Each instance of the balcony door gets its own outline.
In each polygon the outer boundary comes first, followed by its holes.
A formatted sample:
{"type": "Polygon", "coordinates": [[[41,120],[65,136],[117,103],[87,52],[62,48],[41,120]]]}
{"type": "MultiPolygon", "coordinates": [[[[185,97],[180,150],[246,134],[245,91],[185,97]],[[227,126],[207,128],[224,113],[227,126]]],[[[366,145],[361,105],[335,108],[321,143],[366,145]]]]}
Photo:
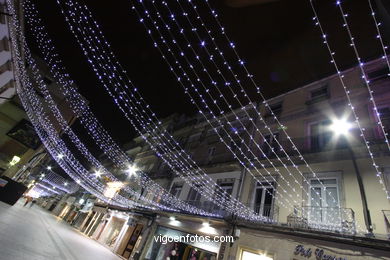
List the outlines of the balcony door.
{"type": "Polygon", "coordinates": [[[269,182],[273,185],[271,186],[268,182],[262,182],[261,184],[257,183],[254,196],[254,211],[260,215],[263,216],[272,218],[273,216],[273,201],[274,189],[272,186],[274,186],[272,182],[269,182]]]}
{"type": "Polygon", "coordinates": [[[332,226],[336,227],[341,225],[341,213],[339,209],[340,202],[339,201],[339,189],[338,180],[335,178],[328,178],[324,179],[316,180],[311,180],[310,193],[310,206],[307,212],[309,224],[314,225],[323,225],[331,227],[332,226]]]}

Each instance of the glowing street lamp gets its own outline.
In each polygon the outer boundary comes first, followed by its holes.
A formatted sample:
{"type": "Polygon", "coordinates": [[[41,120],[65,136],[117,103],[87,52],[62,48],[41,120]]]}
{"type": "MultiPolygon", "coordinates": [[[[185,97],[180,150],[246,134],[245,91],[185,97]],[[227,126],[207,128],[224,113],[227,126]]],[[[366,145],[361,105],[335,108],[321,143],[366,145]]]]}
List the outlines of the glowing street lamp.
{"type": "MultiPolygon", "coordinates": [[[[364,219],[368,232],[367,236],[373,236],[372,230],[372,224],[370,214],[368,207],[366,195],[363,183],[354,152],[350,144],[347,139],[346,143],[355,171],[358,184],[360,193],[362,199],[362,203],[364,219]]],[[[337,119],[333,120],[330,126],[330,130],[337,136],[341,136],[348,137],[349,132],[352,128],[352,124],[344,118],[342,119],[337,119]]]]}
{"type": "Polygon", "coordinates": [[[135,175],[138,170],[138,168],[134,165],[129,165],[127,169],[126,168],[126,173],[130,176],[131,176],[135,175]]]}
{"type": "Polygon", "coordinates": [[[352,128],[352,124],[346,120],[344,119],[335,119],[337,120],[333,120],[331,125],[330,126],[331,131],[337,135],[338,136],[342,135],[345,136],[347,135],[352,128]]]}
{"type": "Polygon", "coordinates": [[[58,159],[62,159],[64,156],[64,155],[60,153],[60,154],[57,155],[58,159]]]}
{"type": "Polygon", "coordinates": [[[52,168],[49,164],[49,166],[47,166],[47,170],[52,170],[52,168]]]}
{"type": "Polygon", "coordinates": [[[102,174],[103,173],[99,170],[98,169],[95,173],[96,178],[97,177],[100,177],[102,174]]]}

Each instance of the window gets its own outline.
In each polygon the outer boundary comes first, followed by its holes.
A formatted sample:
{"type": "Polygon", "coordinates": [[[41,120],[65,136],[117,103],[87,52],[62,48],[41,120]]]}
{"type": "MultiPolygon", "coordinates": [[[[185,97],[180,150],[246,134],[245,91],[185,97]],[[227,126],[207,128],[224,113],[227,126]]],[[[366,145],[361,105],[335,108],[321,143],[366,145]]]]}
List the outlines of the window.
{"type": "Polygon", "coordinates": [[[310,91],[310,99],[307,103],[307,104],[311,104],[317,102],[328,99],[329,97],[329,95],[328,86],[323,86],[323,87],[315,89],[315,90],[310,91]]]}
{"type": "Polygon", "coordinates": [[[272,260],[275,259],[271,256],[263,252],[259,252],[254,250],[241,249],[240,252],[239,259],[242,260],[272,260]]]}
{"type": "Polygon", "coordinates": [[[384,107],[382,108],[378,108],[378,112],[383,125],[385,129],[386,133],[389,133],[390,129],[390,107],[384,107]]]}
{"type": "Polygon", "coordinates": [[[332,136],[332,133],[328,126],[332,125],[330,120],[325,120],[325,121],[314,123],[310,125],[310,147],[312,151],[319,151],[323,149],[328,145],[331,140],[332,136]]]}
{"type": "Polygon", "coordinates": [[[213,156],[215,153],[215,147],[210,147],[208,150],[208,156],[209,158],[213,156]]]}
{"type": "Polygon", "coordinates": [[[253,207],[255,212],[262,216],[271,217],[272,219],[273,213],[273,204],[274,186],[273,182],[263,182],[261,183],[257,183],[255,188],[254,199],[253,207]]]}
{"type": "Polygon", "coordinates": [[[318,180],[313,178],[310,182],[310,207],[308,211],[308,220],[312,223],[333,224],[342,223],[341,214],[339,210],[339,193],[340,195],[338,180],[335,178],[323,178],[318,180]]]}
{"type": "MultiPolygon", "coordinates": [[[[197,206],[199,206],[201,197],[201,194],[193,187],[191,187],[189,193],[188,192],[187,202],[192,205],[197,206]]],[[[195,186],[198,188],[201,186],[197,185],[195,186]]]]}
{"type": "Polygon", "coordinates": [[[171,194],[176,197],[178,198],[179,197],[182,190],[183,184],[180,184],[177,183],[173,184],[173,185],[171,189],[171,194]]]}
{"type": "Polygon", "coordinates": [[[273,151],[277,152],[277,148],[278,146],[277,141],[279,138],[279,133],[275,133],[271,135],[264,135],[264,138],[263,143],[261,148],[266,155],[268,156],[273,155],[273,151]],[[268,145],[267,143],[268,141],[268,145]]]}
{"type": "Polygon", "coordinates": [[[223,190],[228,194],[231,195],[233,191],[234,181],[235,180],[230,178],[228,179],[221,179],[217,180],[217,183],[221,188],[223,190]]]}

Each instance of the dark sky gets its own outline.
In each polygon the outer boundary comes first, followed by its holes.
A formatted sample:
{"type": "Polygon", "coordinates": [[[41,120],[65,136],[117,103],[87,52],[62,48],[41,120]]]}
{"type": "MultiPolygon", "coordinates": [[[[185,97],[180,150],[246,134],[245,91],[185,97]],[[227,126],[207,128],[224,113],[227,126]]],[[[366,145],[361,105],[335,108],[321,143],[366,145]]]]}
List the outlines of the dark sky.
{"type": "MultiPolygon", "coordinates": [[[[231,40],[235,42],[238,51],[258,83],[261,83],[263,94],[267,97],[271,97],[334,73],[328,54],[323,45],[318,29],[313,26],[312,15],[308,0],[282,0],[271,3],[238,8],[229,7],[223,0],[209,1],[216,10],[231,40]]],[[[191,114],[196,111],[173,76],[148,37],[143,26],[139,23],[136,15],[130,8],[130,0],[104,1],[84,0],[100,25],[113,50],[128,74],[152,108],[161,118],[175,112],[191,114]]],[[[122,142],[130,139],[134,133],[130,125],[115,106],[108,95],[98,83],[67,26],[55,1],[35,1],[52,38],[68,70],[78,85],[81,92],[90,102],[92,108],[102,123],[117,140],[122,142]]],[[[380,54],[380,46],[375,37],[375,29],[366,0],[345,0],[344,5],[359,49],[366,60],[376,57],[380,54]]],[[[345,31],[342,27],[341,17],[334,1],[320,0],[316,4],[330,42],[336,52],[336,58],[342,68],[347,68],[356,63],[345,31]]],[[[200,3],[199,11],[204,14],[204,9],[201,5],[202,1],[193,1],[200,3]]],[[[217,30],[216,25],[210,20],[211,28],[217,30]]],[[[250,97],[255,101],[259,100],[258,96],[254,95],[250,97]]],[[[249,86],[247,92],[252,93],[249,86]]]]}

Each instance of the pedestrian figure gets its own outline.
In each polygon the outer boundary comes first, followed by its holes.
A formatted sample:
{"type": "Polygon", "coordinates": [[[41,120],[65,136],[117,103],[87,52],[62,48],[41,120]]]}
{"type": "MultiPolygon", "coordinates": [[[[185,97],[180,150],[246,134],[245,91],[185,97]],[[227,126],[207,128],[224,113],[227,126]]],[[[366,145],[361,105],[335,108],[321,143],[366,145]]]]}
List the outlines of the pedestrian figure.
{"type": "Polygon", "coordinates": [[[30,209],[36,202],[35,198],[34,201],[33,199],[30,205],[30,209]]]}
{"type": "Polygon", "coordinates": [[[33,199],[31,197],[27,196],[26,195],[26,200],[24,206],[25,206],[33,199]]]}

